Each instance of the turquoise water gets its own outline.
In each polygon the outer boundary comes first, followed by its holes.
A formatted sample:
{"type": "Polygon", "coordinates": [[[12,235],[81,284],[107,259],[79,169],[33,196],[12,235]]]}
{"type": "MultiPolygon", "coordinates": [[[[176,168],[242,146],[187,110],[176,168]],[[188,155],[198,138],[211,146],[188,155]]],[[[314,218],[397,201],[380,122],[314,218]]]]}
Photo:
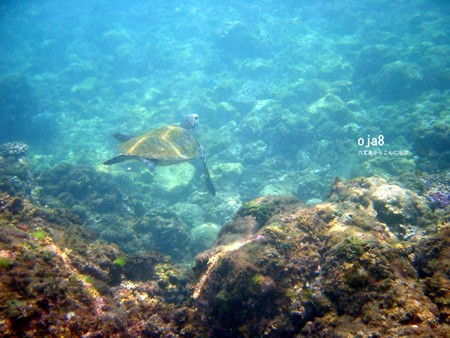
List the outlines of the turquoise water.
{"type": "Polygon", "coordinates": [[[308,205],[324,201],[336,176],[347,178],[377,175],[417,191],[423,175],[446,172],[450,164],[449,109],[449,4],[445,1],[217,1],[98,1],[1,1],[0,6],[0,143],[19,141],[29,145],[27,156],[38,189],[27,186],[28,191],[39,204],[71,209],[105,240],[116,242],[126,251],[151,249],[155,244],[164,252],[180,258],[179,248],[188,243],[192,254],[206,248],[221,227],[242,203],[262,195],[292,194],[308,205]],[[200,114],[200,125],[193,133],[206,150],[207,163],[218,194],[212,199],[202,181],[202,168],[199,159],[172,166],[158,167],[153,174],[141,163],[134,161],[108,166],[101,163],[118,154],[115,132],[136,135],[167,124],[176,124],[189,113],[200,114]],[[154,231],[151,239],[147,239],[147,226],[159,218],[161,228],[174,230],[171,234],[154,231]]]}

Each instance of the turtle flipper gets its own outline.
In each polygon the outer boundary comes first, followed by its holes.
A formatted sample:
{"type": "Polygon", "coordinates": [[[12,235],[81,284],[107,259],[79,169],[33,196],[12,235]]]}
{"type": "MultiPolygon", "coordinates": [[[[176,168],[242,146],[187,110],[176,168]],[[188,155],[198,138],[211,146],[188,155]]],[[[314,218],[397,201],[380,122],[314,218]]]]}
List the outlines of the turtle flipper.
{"type": "Polygon", "coordinates": [[[125,142],[133,138],[135,136],[131,135],[128,135],[120,133],[115,133],[113,136],[113,137],[122,142],[125,142]]]}
{"type": "Polygon", "coordinates": [[[103,161],[103,165],[110,165],[122,162],[129,160],[130,160],[130,156],[122,154],[104,162],[103,161]]]}
{"type": "Polygon", "coordinates": [[[204,150],[203,147],[200,146],[200,156],[202,164],[203,170],[203,175],[206,187],[211,194],[211,195],[215,196],[216,194],[216,190],[212,181],[209,171],[207,167],[205,158],[204,154],[204,150]]]}

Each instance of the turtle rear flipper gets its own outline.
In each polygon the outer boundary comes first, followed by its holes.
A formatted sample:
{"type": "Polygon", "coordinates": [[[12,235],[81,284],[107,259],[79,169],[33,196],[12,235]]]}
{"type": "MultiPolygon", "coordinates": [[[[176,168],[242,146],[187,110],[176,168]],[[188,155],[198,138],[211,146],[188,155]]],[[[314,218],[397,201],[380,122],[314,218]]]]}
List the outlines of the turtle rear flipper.
{"type": "Polygon", "coordinates": [[[121,154],[102,163],[105,165],[110,165],[126,161],[131,159],[133,158],[128,155],[121,154]]]}
{"type": "Polygon", "coordinates": [[[133,138],[134,137],[133,135],[129,135],[120,133],[115,133],[113,136],[113,137],[122,142],[125,142],[133,138]]]}

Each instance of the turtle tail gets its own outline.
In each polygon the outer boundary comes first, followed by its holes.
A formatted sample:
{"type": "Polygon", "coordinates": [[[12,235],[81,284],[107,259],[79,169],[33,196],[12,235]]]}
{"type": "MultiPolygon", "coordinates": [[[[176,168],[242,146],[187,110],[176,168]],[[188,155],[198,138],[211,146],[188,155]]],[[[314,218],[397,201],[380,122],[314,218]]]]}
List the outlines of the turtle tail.
{"type": "Polygon", "coordinates": [[[103,161],[103,165],[110,165],[118,163],[129,160],[130,158],[130,156],[121,154],[111,159],[104,162],[103,161]]]}

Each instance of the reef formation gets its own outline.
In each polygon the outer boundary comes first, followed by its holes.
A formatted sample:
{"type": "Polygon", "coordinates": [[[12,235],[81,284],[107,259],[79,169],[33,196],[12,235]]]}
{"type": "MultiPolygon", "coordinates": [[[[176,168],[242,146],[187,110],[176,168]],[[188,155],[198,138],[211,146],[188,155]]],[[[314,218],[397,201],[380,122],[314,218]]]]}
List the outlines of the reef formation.
{"type": "Polygon", "coordinates": [[[304,206],[293,196],[276,196],[262,197],[244,204],[229,222],[223,226],[213,246],[196,257],[193,273],[174,264],[168,257],[155,252],[125,253],[116,245],[106,243],[83,226],[83,219],[69,211],[36,206],[27,199],[2,192],[0,196],[0,260],[1,278],[0,336],[11,336],[158,337],[318,337],[444,336],[450,332],[450,278],[449,274],[450,248],[449,208],[433,208],[429,200],[411,191],[377,177],[348,180],[335,179],[328,201],[312,206],[304,206]]]}

